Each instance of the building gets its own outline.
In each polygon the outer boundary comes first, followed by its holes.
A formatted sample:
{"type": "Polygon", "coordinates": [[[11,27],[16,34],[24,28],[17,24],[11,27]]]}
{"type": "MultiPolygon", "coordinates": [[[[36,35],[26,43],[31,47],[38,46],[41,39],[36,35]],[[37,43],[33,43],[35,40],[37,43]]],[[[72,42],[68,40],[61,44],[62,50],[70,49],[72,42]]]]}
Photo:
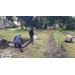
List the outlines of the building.
{"type": "Polygon", "coordinates": [[[13,27],[11,28],[16,27],[18,26],[14,23],[12,23],[12,22],[7,20],[5,16],[0,16],[0,28],[2,29],[8,27],[13,27]]]}
{"type": "Polygon", "coordinates": [[[4,29],[2,28],[4,28],[3,20],[3,16],[0,16],[0,28],[4,29]]]}

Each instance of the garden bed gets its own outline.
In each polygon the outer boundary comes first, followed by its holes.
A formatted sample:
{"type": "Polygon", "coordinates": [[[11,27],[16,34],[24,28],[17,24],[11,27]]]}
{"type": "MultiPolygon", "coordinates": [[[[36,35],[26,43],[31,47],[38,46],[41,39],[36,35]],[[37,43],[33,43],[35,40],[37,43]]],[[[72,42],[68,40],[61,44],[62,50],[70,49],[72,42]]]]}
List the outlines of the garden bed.
{"type": "Polygon", "coordinates": [[[66,50],[62,45],[61,48],[57,47],[56,42],[53,36],[51,34],[49,37],[49,42],[50,48],[48,52],[45,52],[45,56],[49,58],[49,57],[56,58],[68,58],[69,57],[67,53],[66,54],[66,50]]]}

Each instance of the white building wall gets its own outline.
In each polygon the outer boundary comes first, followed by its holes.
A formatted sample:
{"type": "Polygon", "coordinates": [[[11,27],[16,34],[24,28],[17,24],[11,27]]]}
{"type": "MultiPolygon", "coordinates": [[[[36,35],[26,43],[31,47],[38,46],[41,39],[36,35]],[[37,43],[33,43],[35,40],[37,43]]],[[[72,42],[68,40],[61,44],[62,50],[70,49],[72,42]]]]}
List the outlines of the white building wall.
{"type": "Polygon", "coordinates": [[[3,16],[0,16],[0,28],[4,28],[3,21],[3,16]]]}

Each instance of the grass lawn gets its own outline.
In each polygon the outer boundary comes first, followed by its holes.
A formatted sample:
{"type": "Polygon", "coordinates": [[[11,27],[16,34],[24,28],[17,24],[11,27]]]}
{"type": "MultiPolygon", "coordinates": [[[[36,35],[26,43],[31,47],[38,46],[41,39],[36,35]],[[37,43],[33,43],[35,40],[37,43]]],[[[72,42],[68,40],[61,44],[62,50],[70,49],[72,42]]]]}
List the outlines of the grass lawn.
{"type": "Polygon", "coordinates": [[[19,29],[19,30],[7,31],[0,31],[0,39],[5,38],[7,40],[9,40],[15,37],[15,35],[21,34],[22,37],[27,37],[25,36],[30,37],[26,35],[28,35],[28,31],[19,29]]]}
{"type": "Polygon", "coordinates": [[[6,29],[20,29],[18,28],[3,28],[6,29]]]}
{"type": "MultiPolygon", "coordinates": [[[[64,42],[65,38],[66,40],[67,34],[63,33],[61,33],[61,40],[64,47],[65,49],[66,47],[67,52],[70,57],[75,58],[75,39],[74,37],[73,40],[74,43],[68,43],[64,42]]],[[[67,32],[71,34],[71,35],[75,35],[74,31],[75,32],[74,30],[68,30],[67,32]]]]}
{"type": "MultiPolygon", "coordinates": [[[[35,41],[34,39],[34,45],[30,44],[28,46],[24,48],[23,49],[24,52],[22,54],[19,49],[15,49],[14,47],[12,48],[13,47],[9,47],[5,49],[0,49],[1,54],[0,55],[3,54],[11,54],[13,58],[45,58],[47,57],[43,54],[48,51],[50,47],[49,46],[49,35],[53,32],[48,31],[50,32],[46,31],[48,30],[40,31],[35,30],[34,33],[38,33],[38,37],[35,41]]],[[[21,34],[21,35],[24,39],[24,37],[31,38],[27,35],[29,34],[27,30],[23,30],[19,29],[18,30],[8,31],[0,31],[0,39],[4,39],[3,38],[10,41],[11,40],[15,37],[15,35],[21,34]]],[[[65,33],[60,33],[62,44],[64,47],[65,48],[66,48],[68,54],[71,58],[75,58],[75,40],[74,38],[73,41],[74,43],[68,43],[64,42],[64,41],[67,36],[68,35],[64,32],[65,33]]],[[[68,31],[66,32],[71,34],[74,35],[75,35],[75,32],[74,34],[75,31],[68,31]]]]}
{"type": "MultiPolygon", "coordinates": [[[[18,50],[20,49],[14,49],[16,48],[9,47],[5,49],[0,49],[0,52],[1,50],[3,54],[7,54],[7,52],[12,55],[13,58],[45,58],[47,57],[43,54],[49,49],[49,44],[48,46],[49,42],[48,44],[49,36],[49,34],[46,34],[45,31],[40,31],[42,32],[38,31],[35,30],[34,33],[38,33],[38,37],[35,41],[34,39],[34,45],[30,44],[26,47],[24,48],[23,49],[24,52],[22,53],[18,50]]],[[[8,31],[0,31],[0,39],[4,39],[3,38],[7,40],[11,40],[16,36],[14,35],[22,34],[20,35],[24,38],[25,37],[29,38],[28,34],[29,34],[27,30],[23,30],[19,29],[18,30],[8,31]]]]}

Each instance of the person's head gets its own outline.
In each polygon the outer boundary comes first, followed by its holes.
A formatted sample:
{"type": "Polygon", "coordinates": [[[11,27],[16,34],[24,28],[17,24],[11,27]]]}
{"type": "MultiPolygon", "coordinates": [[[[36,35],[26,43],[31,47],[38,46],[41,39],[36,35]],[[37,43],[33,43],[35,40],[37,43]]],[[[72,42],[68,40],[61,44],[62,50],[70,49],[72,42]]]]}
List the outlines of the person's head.
{"type": "Polygon", "coordinates": [[[31,26],[29,26],[29,29],[31,29],[31,26]]]}
{"type": "Polygon", "coordinates": [[[21,34],[18,35],[21,36],[21,34]]]}

